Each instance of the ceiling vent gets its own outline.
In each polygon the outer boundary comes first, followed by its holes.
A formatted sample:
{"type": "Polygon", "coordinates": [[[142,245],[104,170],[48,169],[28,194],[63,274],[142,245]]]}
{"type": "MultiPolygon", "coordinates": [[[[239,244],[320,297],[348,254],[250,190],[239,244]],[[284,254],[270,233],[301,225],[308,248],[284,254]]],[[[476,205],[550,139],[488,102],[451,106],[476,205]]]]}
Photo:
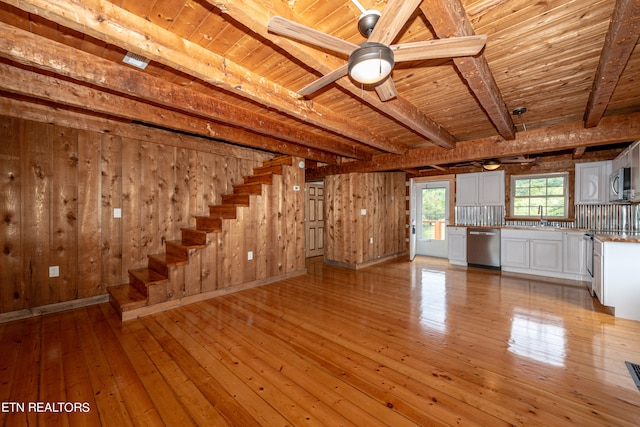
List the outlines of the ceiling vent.
{"type": "Polygon", "coordinates": [[[132,66],[143,70],[146,68],[150,61],[149,59],[141,55],[136,54],[132,52],[128,52],[123,59],[123,62],[132,66]]]}

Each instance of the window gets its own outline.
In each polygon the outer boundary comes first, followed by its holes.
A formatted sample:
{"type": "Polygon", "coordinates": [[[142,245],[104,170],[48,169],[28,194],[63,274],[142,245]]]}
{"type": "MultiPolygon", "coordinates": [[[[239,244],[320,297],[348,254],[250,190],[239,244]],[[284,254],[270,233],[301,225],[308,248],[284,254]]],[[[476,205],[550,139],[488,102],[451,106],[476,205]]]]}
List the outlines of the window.
{"type": "Polygon", "coordinates": [[[540,217],[541,213],[546,218],[566,218],[568,214],[568,173],[554,173],[548,174],[511,176],[511,208],[512,216],[517,217],[540,217]]]}

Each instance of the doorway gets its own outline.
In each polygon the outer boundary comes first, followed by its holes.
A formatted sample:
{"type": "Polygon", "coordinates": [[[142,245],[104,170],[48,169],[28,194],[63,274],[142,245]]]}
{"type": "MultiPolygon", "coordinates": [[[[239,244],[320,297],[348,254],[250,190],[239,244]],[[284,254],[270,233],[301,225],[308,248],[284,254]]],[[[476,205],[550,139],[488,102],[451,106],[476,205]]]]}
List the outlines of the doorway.
{"type": "Polygon", "coordinates": [[[305,186],[305,232],[306,239],[305,246],[305,254],[307,258],[324,255],[324,185],[322,181],[319,183],[307,183],[305,186]]]}
{"type": "Polygon", "coordinates": [[[446,227],[449,223],[450,201],[450,184],[448,180],[438,181],[418,182],[411,180],[411,247],[413,254],[447,258],[448,250],[446,227]]]}

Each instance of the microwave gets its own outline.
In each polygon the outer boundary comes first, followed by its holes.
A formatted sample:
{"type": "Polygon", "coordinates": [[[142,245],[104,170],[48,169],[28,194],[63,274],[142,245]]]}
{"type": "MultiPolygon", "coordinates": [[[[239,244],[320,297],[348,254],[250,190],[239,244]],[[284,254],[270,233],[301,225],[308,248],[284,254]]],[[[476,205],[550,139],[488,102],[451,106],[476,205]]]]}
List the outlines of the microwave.
{"type": "Polygon", "coordinates": [[[631,192],[631,168],[625,167],[627,168],[621,168],[615,171],[610,175],[609,184],[609,202],[627,202],[630,200],[631,192]]]}

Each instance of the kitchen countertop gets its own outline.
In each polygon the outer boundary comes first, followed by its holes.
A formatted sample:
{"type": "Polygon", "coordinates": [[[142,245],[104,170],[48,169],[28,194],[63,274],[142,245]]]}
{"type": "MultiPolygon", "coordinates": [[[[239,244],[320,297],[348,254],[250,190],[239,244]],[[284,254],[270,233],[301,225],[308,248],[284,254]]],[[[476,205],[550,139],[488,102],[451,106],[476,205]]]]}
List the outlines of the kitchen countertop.
{"type": "Polygon", "coordinates": [[[491,228],[510,229],[533,230],[556,231],[579,232],[590,232],[601,241],[606,242],[619,242],[640,243],[640,232],[605,231],[597,231],[581,228],[546,227],[540,226],[516,226],[510,225],[500,226],[496,225],[492,226],[487,225],[483,226],[471,225],[450,225],[456,227],[479,228],[491,228]]]}
{"type": "Polygon", "coordinates": [[[640,243],[640,232],[599,232],[594,232],[594,237],[603,242],[619,242],[640,243]]]}

